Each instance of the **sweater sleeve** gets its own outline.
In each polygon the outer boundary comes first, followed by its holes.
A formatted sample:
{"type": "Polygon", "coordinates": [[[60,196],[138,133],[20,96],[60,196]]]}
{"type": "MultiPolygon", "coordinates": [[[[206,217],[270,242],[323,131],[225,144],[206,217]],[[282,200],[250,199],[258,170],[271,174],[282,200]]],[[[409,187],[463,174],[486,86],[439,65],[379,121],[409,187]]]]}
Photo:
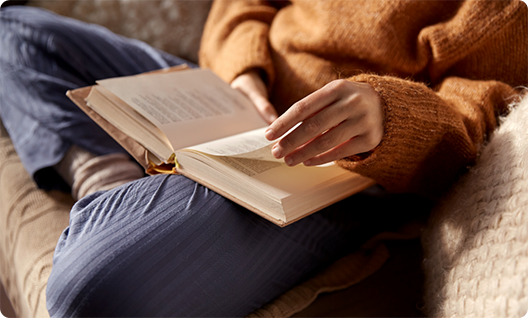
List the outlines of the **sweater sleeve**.
{"type": "Polygon", "coordinates": [[[208,19],[204,28],[199,55],[201,66],[211,69],[227,82],[231,82],[237,76],[251,69],[256,69],[263,72],[264,78],[270,88],[275,75],[269,51],[269,41],[268,37],[270,25],[277,11],[275,7],[269,5],[267,1],[259,0],[218,0],[213,3],[208,19]]]}
{"type": "Polygon", "coordinates": [[[485,142],[487,136],[497,124],[497,114],[502,114],[508,111],[508,96],[512,96],[513,90],[509,85],[495,81],[476,81],[455,77],[446,78],[437,93],[423,84],[390,76],[360,75],[349,80],[368,83],[379,93],[384,109],[384,136],[379,146],[366,156],[354,156],[339,160],[338,164],[342,167],[372,178],[391,192],[410,192],[433,195],[443,192],[451,184],[475,161],[481,145],[485,142]]]}

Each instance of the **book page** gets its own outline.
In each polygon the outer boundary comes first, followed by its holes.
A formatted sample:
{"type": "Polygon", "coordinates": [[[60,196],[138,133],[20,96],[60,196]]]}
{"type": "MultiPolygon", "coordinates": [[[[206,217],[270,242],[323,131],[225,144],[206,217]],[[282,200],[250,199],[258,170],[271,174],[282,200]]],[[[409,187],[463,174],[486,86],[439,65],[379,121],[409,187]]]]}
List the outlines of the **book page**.
{"type": "Polygon", "coordinates": [[[289,194],[299,193],[307,191],[313,188],[317,184],[325,182],[345,173],[351,174],[335,165],[308,167],[301,164],[292,167],[288,166],[284,163],[273,162],[240,158],[225,157],[221,159],[224,163],[228,163],[225,158],[229,158],[231,161],[230,165],[255,180],[289,194]],[[243,170],[233,166],[233,162],[244,168],[243,170]]]}
{"type": "Polygon", "coordinates": [[[253,176],[261,174],[267,171],[281,166],[281,163],[272,161],[257,160],[244,158],[240,158],[227,156],[220,156],[219,159],[226,164],[234,168],[248,176],[253,176]]]}
{"type": "Polygon", "coordinates": [[[159,160],[163,161],[171,156],[175,152],[172,148],[161,132],[157,134],[152,132],[158,129],[154,126],[149,127],[149,122],[141,122],[141,115],[134,114],[134,110],[115,104],[102,93],[102,87],[94,86],[86,99],[86,105],[108,121],[111,124],[119,130],[129,136],[144,147],[147,148],[157,156],[159,160]]]}
{"type": "Polygon", "coordinates": [[[208,187],[258,214],[262,215],[278,224],[289,222],[320,209],[372,184],[371,180],[340,168],[334,164],[330,165],[311,167],[300,165],[290,167],[283,163],[226,156],[215,156],[188,149],[175,152],[179,163],[178,172],[208,187]],[[282,220],[282,223],[275,220],[282,220]]]}
{"type": "Polygon", "coordinates": [[[265,127],[213,141],[187,148],[188,149],[216,156],[227,156],[277,162],[284,162],[284,159],[276,159],[271,153],[271,148],[277,141],[269,141],[264,136],[265,127]]]}
{"type": "Polygon", "coordinates": [[[254,182],[258,183],[263,190],[273,192],[273,195],[282,198],[288,195],[309,190],[316,184],[328,181],[337,176],[344,174],[352,174],[344,170],[333,164],[311,167],[307,167],[301,164],[293,167],[288,166],[282,161],[277,160],[273,161],[259,160],[228,156],[217,156],[205,154],[187,149],[185,149],[176,153],[176,157],[180,158],[180,154],[185,153],[178,161],[182,164],[183,168],[186,169],[185,164],[190,165],[195,163],[185,160],[188,156],[196,159],[203,158],[209,158],[211,162],[219,162],[218,170],[221,171],[221,166],[226,165],[250,177],[254,182]]]}
{"type": "MultiPolygon", "coordinates": [[[[105,88],[99,85],[95,85],[92,89],[90,94],[86,100],[88,103],[93,99],[95,95],[99,95],[105,98],[114,105],[117,111],[122,113],[118,116],[115,115],[111,116],[106,116],[115,121],[123,121],[123,125],[127,125],[124,123],[129,123],[139,124],[142,128],[146,129],[154,136],[160,139],[166,146],[174,151],[170,142],[165,135],[160,129],[138,112],[124,102],[105,88]]],[[[100,113],[106,112],[109,107],[106,103],[96,103],[89,106],[100,113]]]]}
{"type": "Polygon", "coordinates": [[[97,83],[107,89],[157,126],[167,137],[174,149],[179,149],[222,138],[257,128],[266,127],[267,123],[262,119],[250,101],[241,93],[233,89],[209,70],[185,70],[177,72],[148,75],[123,77],[97,81],[97,83]]]}
{"type": "MultiPolygon", "coordinates": [[[[268,161],[279,162],[284,163],[284,158],[278,159],[273,156],[271,152],[271,149],[280,139],[272,141],[267,140],[264,135],[265,133],[266,127],[261,128],[231,136],[187,148],[189,149],[211,155],[220,156],[227,156],[268,161]]],[[[298,123],[282,136],[281,139],[297,128],[302,123],[298,123]]]]}

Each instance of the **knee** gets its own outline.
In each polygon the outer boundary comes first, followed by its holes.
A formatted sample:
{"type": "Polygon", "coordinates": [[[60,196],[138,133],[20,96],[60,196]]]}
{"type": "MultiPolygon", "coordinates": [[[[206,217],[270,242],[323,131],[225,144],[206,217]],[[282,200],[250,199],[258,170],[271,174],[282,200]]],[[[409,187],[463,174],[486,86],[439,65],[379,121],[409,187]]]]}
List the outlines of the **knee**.
{"type": "MultiPolygon", "coordinates": [[[[10,6],[0,10],[0,23],[4,26],[8,27],[9,32],[19,30],[21,34],[24,30],[20,30],[19,26],[26,26],[38,29],[44,29],[58,25],[58,21],[61,19],[60,16],[50,11],[30,6],[10,6]],[[17,26],[14,28],[9,28],[9,26],[17,26]]],[[[2,27],[2,31],[6,29],[2,27]]]]}
{"type": "Polygon", "coordinates": [[[2,65],[27,65],[29,60],[29,66],[36,55],[37,50],[47,50],[49,35],[52,33],[50,29],[51,24],[51,13],[36,8],[15,6],[4,8],[0,11],[0,48],[0,60],[2,65]]]}
{"type": "Polygon", "coordinates": [[[178,227],[188,219],[185,208],[192,204],[193,193],[191,183],[186,179],[175,176],[169,177],[161,176],[145,178],[106,192],[97,192],[82,199],[75,205],[70,214],[70,225],[60,238],[55,252],[53,267],[47,286],[47,307],[51,317],[89,316],[131,316],[139,313],[148,316],[156,311],[156,307],[148,302],[157,302],[152,298],[159,290],[152,291],[148,286],[152,284],[162,289],[166,284],[164,275],[173,275],[171,267],[164,272],[159,268],[166,268],[167,262],[177,265],[179,257],[179,249],[167,248],[179,240],[178,236],[186,233],[178,227]]]}
{"type": "MultiPolygon", "coordinates": [[[[2,44],[1,55],[12,53],[5,48],[24,50],[25,54],[30,54],[35,50],[46,50],[52,52],[62,49],[57,45],[63,45],[72,39],[79,38],[77,21],[61,16],[49,11],[34,7],[26,6],[11,6],[0,10],[0,40],[2,44]]],[[[17,55],[19,59],[22,57],[17,55]]]]}
{"type": "Polygon", "coordinates": [[[68,317],[95,316],[90,314],[90,306],[82,305],[90,302],[90,288],[96,282],[97,274],[90,265],[87,258],[77,258],[72,263],[67,260],[72,255],[65,255],[66,259],[54,257],[54,262],[52,271],[47,283],[46,294],[46,305],[51,317],[68,317]]]}
{"type": "Polygon", "coordinates": [[[135,280],[129,280],[134,274],[134,259],[145,252],[140,246],[145,233],[140,226],[133,226],[137,217],[134,213],[134,208],[125,203],[132,201],[125,198],[135,197],[134,184],[104,192],[97,192],[88,196],[77,202],[70,213],[70,225],[63,233],[59,239],[53,259],[53,268],[47,284],[46,297],[46,305],[51,317],[70,317],[125,316],[119,309],[121,295],[129,288],[135,288],[126,284],[135,280]]]}
{"type": "Polygon", "coordinates": [[[104,253],[112,242],[104,243],[105,231],[109,224],[102,221],[103,214],[98,212],[90,202],[90,200],[97,201],[102,193],[97,193],[86,198],[89,200],[79,201],[70,212],[70,225],[62,234],[56,247],[53,259],[53,267],[47,284],[46,295],[46,305],[51,317],[84,317],[96,316],[92,290],[97,287],[98,283],[104,283],[104,277],[109,265],[110,258],[104,253]]]}
{"type": "Polygon", "coordinates": [[[250,311],[238,305],[241,299],[222,293],[210,296],[209,290],[220,290],[233,278],[224,272],[226,262],[237,264],[236,257],[232,257],[232,247],[242,245],[247,227],[239,226],[232,211],[232,204],[215,194],[185,178],[177,176],[145,178],[105,193],[95,193],[78,202],[71,213],[70,227],[61,236],[54,257],[54,263],[47,287],[47,306],[51,317],[90,316],[179,316],[187,315],[200,307],[205,312],[222,312],[225,308],[218,308],[219,304],[234,303],[230,306],[246,313],[250,311]],[[197,279],[195,275],[211,279],[209,284],[217,284],[205,290],[192,282],[197,279]],[[238,235],[226,230],[225,226],[240,229],[238,235]],[[212,262],[210,255],[226,256],[212,262]]]}
{"type": "Polygon", "coordinates": [[[11,6],[0,10],[0,26],[1,24],[0,33],[3,34],[11,34],[15,33],[21,35],[28,32],[24,27],[31,27],[35,28],[44,27],[53,13],[40,9],[32,7],[11,6]]]}

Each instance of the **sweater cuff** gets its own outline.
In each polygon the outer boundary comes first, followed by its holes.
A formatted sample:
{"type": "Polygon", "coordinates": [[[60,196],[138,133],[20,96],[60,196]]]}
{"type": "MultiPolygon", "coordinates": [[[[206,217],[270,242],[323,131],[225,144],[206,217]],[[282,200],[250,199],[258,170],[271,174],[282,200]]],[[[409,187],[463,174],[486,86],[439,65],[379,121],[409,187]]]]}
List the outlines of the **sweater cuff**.
{"type": "Polygon", "coordinates": [[[368,83],[376,90],[381,100],[384,113],[384,135],[379,145],[371,152],[338,160],[337,165],[373,179],[391,192],[411,192],[429,195],[436,195],[447,189],[476,157],[476,150],[470,139],[464,133],[465,127],[463,122],[437,94],[422,84],[393,77],[363,74],[348,79],[351,81],[368,83]]]}

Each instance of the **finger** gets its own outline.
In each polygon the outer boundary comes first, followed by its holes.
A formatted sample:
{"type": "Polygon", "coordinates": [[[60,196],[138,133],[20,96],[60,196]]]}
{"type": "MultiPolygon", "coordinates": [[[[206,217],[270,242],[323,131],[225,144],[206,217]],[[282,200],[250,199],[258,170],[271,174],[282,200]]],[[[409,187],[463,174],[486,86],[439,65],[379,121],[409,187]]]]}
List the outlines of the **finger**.
{"type": "Polygon", "coordinates": [[[273,140],[278,138],[288,131],[298,123],[306,119],[323,108],[331,104],[339,98],[340,81],[334,81],[322,88],[316,91],[292,105],[289,109],[270,125],[266,132],[266,138],[269,140],[273,140]]]}
{"type": "Polygon", "coordinates": [[[238,83],[232,84],[233,88],[239,91],[249,98],[255,107],[262,118],[269,124],[273,122],[278,116],[276,111],[272,104],[268,100],[252,83],[245,85],[240,85],[238,83]]]}
{"type": "Polygon", "coordinates": [[[319,165],[327,163],[361,153],[364,153],[372,150],[376,147],[372,147],[372,143],[368,135],[360,135],[337,146],[326,152],[306,160],[303,164],[307,166],[312,166],[319,165]]]}
{"type": "Polygon", "coordinates": [[[295,165],[327,152],[332,149],[340,145],[361,134],[362,128],[350,122],[346,121],[304,144],[285,157],[285,162],[289,165],[295,165]]]}
{"type": "Polygon", "coordinates": [[[310,140],[317,137],[329,129],[343,122],[350,116],[353,109],[344,104],[341,100],[327,107],[315,115],[305,120],[302,124],[280,140],[273,148],[272,151],[273,155],[277,158],[282,158],[310,140]]]}
{"type": "Polygon", "coordinates": [[[240,75],[231,82],[231,87],[243,93],[247,97],[249,98],[261,116],[267,123],[271,123],[278,117],[273,105],[269,102],[266,87],[261,78],[256,71],[250,71],[240,75]]]}

